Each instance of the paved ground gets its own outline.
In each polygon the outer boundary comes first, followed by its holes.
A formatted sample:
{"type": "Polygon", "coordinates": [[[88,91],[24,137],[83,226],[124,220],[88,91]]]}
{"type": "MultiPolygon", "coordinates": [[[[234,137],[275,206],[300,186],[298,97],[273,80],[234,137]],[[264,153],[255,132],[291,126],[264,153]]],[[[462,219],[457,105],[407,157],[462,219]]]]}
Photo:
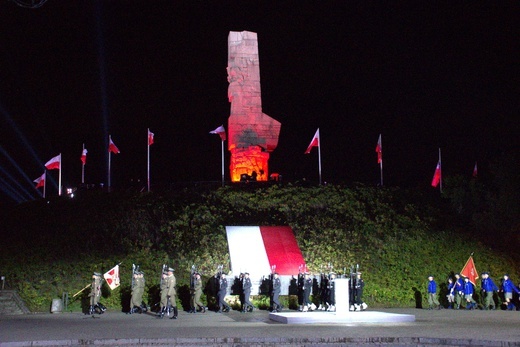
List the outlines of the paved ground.
{"type": "Polygon", "coordinates": [[[67,345],[122,345],[126,346],[143,345],[236,346],[274,346],[281,345],[304,346],[357,346],[361,345],[382,346],[520,346],[520,312],[500,311],[457,311],[451,310],[431,311],[415,309],[384,309],[379,311],[416,315],[416,321],[408,323],[390,323],[289,325],[269,321],[267,311],[256,311],[252,313],[242,313],[235,311],[225,314],[210,312],[203,314],[189,314],[181,311],[178,320],[158,319],[151,315],[128,315],[118,312],[108,312],[95,318],[78,313],[40,314],[9,316],[0,316],[0,346],[67,345]]]}

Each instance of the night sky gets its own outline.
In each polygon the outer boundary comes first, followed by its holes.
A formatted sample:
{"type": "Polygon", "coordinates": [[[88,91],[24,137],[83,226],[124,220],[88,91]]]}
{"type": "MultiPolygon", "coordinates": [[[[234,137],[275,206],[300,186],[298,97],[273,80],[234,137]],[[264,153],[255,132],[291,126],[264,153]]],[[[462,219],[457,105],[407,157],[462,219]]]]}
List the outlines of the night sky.
{"type": "MultiPolygon", "coordinates": [[[[351,184],[355,181],[377,186],[380,177],[375,148],[380,132],[383,140],[384,176],[386,186],[429,186],[442,148],[443,175],[471,175],[476,160],[483,176],[492,161],[505,152],[519,149],[520,71],[520,2],[472,2],[300,1],[69,1],[49,0],[39,9],[27,9],[5,0],[0,3],[0,197],[14,203],[39,197],[31,181],[43,174],[43,163],[62,152],[64,186],[76,186],[82,181],[80,156],[83,142],[88,150],[85,174],[87,183],[107,183],[108,133],[122,153],[112,156],[112,187],[121,189],[137,178],[146,183],[147,127],[156,135],[151,150],[151,186],[179,182],[221,180],[221,145],[219,137],[207,133],[223,123],[227,127],[230,105],[227,98],[227,37],[230,30],[258,32],[263,112],[283,123],[278,148],[270,155],[270,172],[279,172],[287,180],[318,180],[318,160],[316,148],[308,155],[303,155],[318,126],[320,130],[323,182],[351,184]]],[[[226,175],[228,179],[229,153],[226,149],[226,175]]],[[[48,196],[58,191],[48,183],[48,196]]],[[[57,182],[57,170],[47,173],[57,182]]]]}

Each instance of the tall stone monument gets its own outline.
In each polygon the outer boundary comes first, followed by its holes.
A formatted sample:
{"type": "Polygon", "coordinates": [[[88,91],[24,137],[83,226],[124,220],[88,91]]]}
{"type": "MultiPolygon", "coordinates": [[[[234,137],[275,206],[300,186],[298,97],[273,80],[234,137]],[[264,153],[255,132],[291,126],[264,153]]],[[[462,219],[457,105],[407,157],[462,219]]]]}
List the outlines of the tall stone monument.
{"type": "Polygon", "coordinates": [[[269,176],[268,163],[269,155],[277,146],[281,123],[270,117],[262,112],[258,42],[256,33],[244,31],[242,32],[230,32],[228,39],[228,64],[227,69],[229,86],[228,91],[228,97],[231,104],[231,110],[228,122],[228,149],[231,153],[230,166],[230,175],[233,182],[241,181],[241,177],[247,177],[266,182],[269,176]]]}

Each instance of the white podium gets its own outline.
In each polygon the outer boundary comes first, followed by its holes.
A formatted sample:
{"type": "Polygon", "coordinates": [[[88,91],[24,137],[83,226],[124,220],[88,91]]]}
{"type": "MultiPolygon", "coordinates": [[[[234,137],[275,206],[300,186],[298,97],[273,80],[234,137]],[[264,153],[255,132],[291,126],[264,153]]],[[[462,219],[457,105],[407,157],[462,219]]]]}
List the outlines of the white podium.
{"type": "Polygon", "coordinates": [[[346,278],[340,278],[334,280],[335,284],[334,289],[335,287],[335,313],[338,315],[349,314],[349,283],[350,279],[346,278]]]}

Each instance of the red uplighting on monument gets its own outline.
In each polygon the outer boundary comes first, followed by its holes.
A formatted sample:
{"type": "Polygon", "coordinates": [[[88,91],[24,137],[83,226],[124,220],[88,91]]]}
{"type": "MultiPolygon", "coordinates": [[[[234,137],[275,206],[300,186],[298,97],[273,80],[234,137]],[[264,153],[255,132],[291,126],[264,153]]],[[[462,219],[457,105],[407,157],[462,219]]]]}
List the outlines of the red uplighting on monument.
{"type": "Polygon", "coordinates": [[[244,179],[262,181],[267,181],[269,176],[268,163],[269,155],[277,146],[281,123],[262,112],[258,42],[256,33],[244,31],[242,32],[230,32],[228,39],[228,65],[227,69],[229,86],[228,91],[228,97],[231,104],[231,110],[228,122],[228,149],[231,153],[230,166],[231,182],[237,182],[244,179]]]}

